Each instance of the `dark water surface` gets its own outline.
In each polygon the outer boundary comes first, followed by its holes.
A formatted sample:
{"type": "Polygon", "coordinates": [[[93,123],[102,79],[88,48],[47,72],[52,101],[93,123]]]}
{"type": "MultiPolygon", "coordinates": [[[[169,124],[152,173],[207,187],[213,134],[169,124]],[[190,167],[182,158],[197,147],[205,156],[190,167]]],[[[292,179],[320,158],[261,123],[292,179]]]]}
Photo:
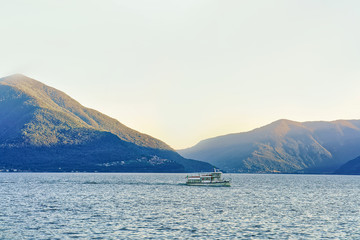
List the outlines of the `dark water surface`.
{"type": "Polygon", "coordinates": [[[262,175],[232,174],[233,186],[229,188],[213,187],[197,187],[183,185],[186,174],[138,174],[64,173],[0,173],[0,239],[179,239],[336,239],[360,239],[360,176],[294,175],[262,175]]]}

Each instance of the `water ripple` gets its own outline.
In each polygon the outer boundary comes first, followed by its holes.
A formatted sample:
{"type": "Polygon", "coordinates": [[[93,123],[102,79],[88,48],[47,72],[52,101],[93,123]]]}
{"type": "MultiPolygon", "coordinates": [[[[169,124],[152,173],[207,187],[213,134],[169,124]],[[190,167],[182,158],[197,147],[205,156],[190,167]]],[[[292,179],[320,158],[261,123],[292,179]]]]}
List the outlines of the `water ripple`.
{"type": "Polygon", "coordinates": [[[0,189],[1,193],[0,210],[0,239],[66,239],[71,238],[90,239],[242,239],[360,239],[360,208],[358,202],[360,187],[359,176],[276,175],[262,175],[232,174],[233,186],[229,188],[217,188],[191,187],[184,185],[184,174],[62,174],[8,173],[0,174],[0,189]]]}

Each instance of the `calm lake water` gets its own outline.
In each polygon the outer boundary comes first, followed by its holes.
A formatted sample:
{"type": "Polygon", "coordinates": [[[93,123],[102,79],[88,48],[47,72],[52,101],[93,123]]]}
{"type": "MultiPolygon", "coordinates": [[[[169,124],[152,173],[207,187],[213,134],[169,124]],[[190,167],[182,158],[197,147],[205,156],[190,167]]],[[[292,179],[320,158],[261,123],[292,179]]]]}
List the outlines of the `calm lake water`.
{"type": "Polygon", "coordinates": [[[260,175],[238,174],[224,175],[233,179],[233,186],[229,188],[213,187],[197,187],[183,185],[186,174],[126,174],[52,173],[0,173],[0,239],[180,239],[355,239],[360,239],[360,176],[294,175],[260,175]]]}

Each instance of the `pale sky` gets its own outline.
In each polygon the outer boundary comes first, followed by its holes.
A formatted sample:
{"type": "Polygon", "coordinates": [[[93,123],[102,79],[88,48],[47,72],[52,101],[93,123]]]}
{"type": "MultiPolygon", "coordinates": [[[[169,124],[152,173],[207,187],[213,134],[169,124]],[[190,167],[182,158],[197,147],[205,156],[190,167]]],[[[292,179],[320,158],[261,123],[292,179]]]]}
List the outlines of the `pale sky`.
{"type": "Polygon", "coordinates": [[[189,147],[206,138],[230,133],[247,131],[283,118],[299,121],[347,119],[360,119],[360,1],[318,0],[251,1],[201,0],[142,0],[0,0],[0,77],[19,72],[65,92],[85,106],[98,110],[141,132],[149,134],[164,141],[175,149],[189,147]]]}

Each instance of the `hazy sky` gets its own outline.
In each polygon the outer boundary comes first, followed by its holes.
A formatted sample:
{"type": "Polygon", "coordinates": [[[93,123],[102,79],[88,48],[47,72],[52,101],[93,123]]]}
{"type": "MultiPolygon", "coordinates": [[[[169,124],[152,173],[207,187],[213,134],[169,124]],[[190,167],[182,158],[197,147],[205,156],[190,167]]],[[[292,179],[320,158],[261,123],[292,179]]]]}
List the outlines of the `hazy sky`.
{"type": "Polygon", "coordinates": [[[139,131],[149,134],[164,141],[175,148],[189,147],[206,138],[229,133],[247,131],[281,118],[298,121],[315,120],[360,119],[360,1],[318,0],[281,1],[171,0],[127,0],[0,0],[0,76],[22,73],[65,92],[85,106],[96,109],[139,131]]]}

